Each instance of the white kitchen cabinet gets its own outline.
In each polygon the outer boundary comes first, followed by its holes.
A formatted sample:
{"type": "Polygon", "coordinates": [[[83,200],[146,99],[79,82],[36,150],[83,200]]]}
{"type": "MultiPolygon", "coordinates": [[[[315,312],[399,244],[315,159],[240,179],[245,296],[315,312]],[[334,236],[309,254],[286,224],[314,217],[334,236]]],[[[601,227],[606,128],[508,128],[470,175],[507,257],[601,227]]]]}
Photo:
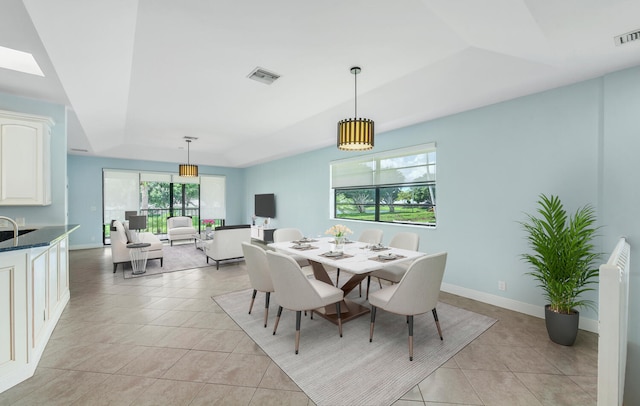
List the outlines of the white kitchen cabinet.
{"type": "Polygon", "coordinates": [[[54,123],[52,118],[4,111],[0,111],[0,206],[45,205],[51,204],[51,179],[50,150],[51,128],[54,123]]]}
{"type": "Polygon", "coordinates": [[[65,235],[48,246],[29,248],[19,250],[0,252],[0,393],[33,375],[52,333],[70,298],[68,259],[68,236],[65,235]]]}

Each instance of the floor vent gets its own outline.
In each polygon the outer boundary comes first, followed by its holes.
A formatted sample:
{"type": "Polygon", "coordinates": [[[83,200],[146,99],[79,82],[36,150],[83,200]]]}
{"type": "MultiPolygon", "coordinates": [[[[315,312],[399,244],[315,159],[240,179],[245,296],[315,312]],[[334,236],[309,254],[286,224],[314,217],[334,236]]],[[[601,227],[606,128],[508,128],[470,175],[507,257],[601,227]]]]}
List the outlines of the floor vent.
{"type": "Polygon", "coordinates": [[[640,40],[640,30],[637,30],[630,32],[614,37],[615,43],[617,46],[625,44],[631,42],[635,41],[640,40]]]}
{"type": "Polygon", "coordinates": [[[247,76],[249,78],[265,84],[271,84],[281,76],[279,75],[261,68],[257,67],[247,76]]]}

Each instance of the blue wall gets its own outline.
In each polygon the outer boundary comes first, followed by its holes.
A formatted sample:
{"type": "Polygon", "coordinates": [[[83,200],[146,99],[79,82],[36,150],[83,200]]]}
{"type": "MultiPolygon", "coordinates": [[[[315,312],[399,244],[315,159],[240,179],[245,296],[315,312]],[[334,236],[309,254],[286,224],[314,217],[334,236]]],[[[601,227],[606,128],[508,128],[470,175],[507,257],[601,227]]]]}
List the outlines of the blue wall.
{"type": "MultiPolygon", "coordinates": [[[[102,246],[102,169],[121,169],[147,171],[155,171],[177,173],[177,163],[160,162],[88,157],[68,155],[69,197],[69,223],[81,225],[80,229],[71,234],[70,241],[71,248],[81,248],[102,246]]],[[[244,171],[239,169],[208,166],[199,165],[199,171],[200,175],[226,175],[226,220],[228,224],[249,223],[243,215],[246,211],[244,205],[244,171]]]]}
{"type": "MultiPolygon", "coordinates": [[[[535,310],[521,309],[530,312],[542,311],[545,300],[530,277],[523,275],[528,269],[518,256],[527,250],[524,235],[518,222],[524,220],[524,212],[534,212],[539,193],[559,194],[570,211],[588,203],[598,208],[598,153],[602,78],[514,100],[381,134],[376,137],[376,151],[399,148],[433,141],[437,143],[437,228],[411,227],[421,236],[420,249],[426,252],[449,251],[445,283],[497,296],[478,298],[511,306],[515,304],[500,299],[508,299],[535,305],[535,310]],[[497,290],[499,280],[507,283],[507,292],[497,290]]],[[[251,210],[253,193],[274,192],[277,199],[277,217],[272,223],[276,227],[297,227],[307,234],[323,233],[335,221],[329,220],[329,164],[331,160],[354,155],[329,148],[267,163],[247,169],[246,207],[251,210]]],[[[384,241],[388,242],[392,235],[408,227],[401,225],[373,225],[369,222],[343,221],[358,235],[363,229],[374,226],[384,229],[384,241]]],[[[596,315],[586,310],[585,315],[594,320],[596,315]]]]}
{"type": "Polygon", "coordinates": [[[0,93],[0,110],[4,110],[50,117],[54,120],[55,124],[51,129],[51,182],[52,204],[47,206],[31,206],[9,207],[0,206],[0,215],[8,216],[13,218],[24,217],[27,225],[37,226],[67,224],[66,190],[66,184],[67,163],[66,159],[67,133],[66,107],[41,101],[0,93]]]}
{"type": "MultiPolygon", "coordinates": [[[[635,183],[640,170],[640,119],[640,68],[633,68],[596,79],[376,135],[376,152],[435,141],[437,145],[438,224],[436,229],[413,227],[421,236],[420,249],[428,253],[446,250],[449,254],[443,289],[527,313],[542,316],[545,300],[535,282],[525,274],[528,269],[518,256],[528,250],[519,222],[525,219],[524,213],[534,213],[539,193],[559,195],[570,212],[590,203],[596,210],[602,230],[596,243],[598,249],[608,254],[620,236],[626,236],[632,247],[632,259],[640,246],[640,216],[636,215],[640,204],[640,189],[635,183]],[[498,280],[507,281],[507,291],[498,291],[498,280]]],[[[329,162],[348,155],[331,147],[246,169],[246,217],[251,215],[253,194],[271,192],[277,195],[277,216],[272,223],[275,227],[298,227],[306,234],[321,233],[335,221],[329,219],[329,162]]],[[[634,384],[640,376],[640,267],[632,260],[630,292],[629,350],[625,404],[640,404],[640,388],[634,384]]],[[[597,314],[583,308],[581,326],[597,331],[597,314]]],[[[407,226],[379,225],[384,231],[384,241],[407,226]]],[[[356,235],[371,224],[340,220],[354,230],[356,235]]],[[[597,291],[586,296],[597,301],[597,291]]]]}

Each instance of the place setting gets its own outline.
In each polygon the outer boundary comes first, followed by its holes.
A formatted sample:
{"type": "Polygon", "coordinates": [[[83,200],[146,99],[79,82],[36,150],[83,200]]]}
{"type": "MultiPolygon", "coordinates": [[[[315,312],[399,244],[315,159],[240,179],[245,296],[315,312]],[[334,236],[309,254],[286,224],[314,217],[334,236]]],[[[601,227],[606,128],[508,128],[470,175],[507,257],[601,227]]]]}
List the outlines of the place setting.
{"type": "Polygon", "coordinates": [[[346,254],[345,252],[341,251],[328,251],[319,255],[321,256],[332,259],[341,259],[350,258],[354,256],[352,255],[346,254]]]}
{"type": "Polygon", "coordinates": [[[306,250],[310,250],[317,249],[320,247],[314,246],[308,243],[304,243],[294,242],[294,244],[290,247],[293,249],[302,251],[306,250]]]}

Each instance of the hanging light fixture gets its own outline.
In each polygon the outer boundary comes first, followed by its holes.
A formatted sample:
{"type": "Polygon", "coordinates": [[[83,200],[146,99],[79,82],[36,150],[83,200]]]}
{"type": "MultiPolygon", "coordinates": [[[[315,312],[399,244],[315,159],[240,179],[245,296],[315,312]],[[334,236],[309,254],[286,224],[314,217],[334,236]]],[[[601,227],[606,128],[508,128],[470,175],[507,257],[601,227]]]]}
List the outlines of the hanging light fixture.
{"type": "Polygon", "coordinates": [[[198,175],[198,166],[196,165],[191,165],[189,159],[189,152],[190,154],[189,146],[192,141],[192,139],[186,139],[188,150],[188,163],[186,164],[180,164],[179,167],[179,176],[186,177],[197,177],[198,175]]]}
{"type": "Polygon", "coordinates": [[[338,122],[337,147],[342,150],[351,150],[351,151],[372,149],[374,145],[374,121],[364,118],[357,118],[357,76],[361,71],[361,67],[352,67],[350,70],[354,76],[355,90],[355,114],[353,119],[345,119],[338,122]]]}

